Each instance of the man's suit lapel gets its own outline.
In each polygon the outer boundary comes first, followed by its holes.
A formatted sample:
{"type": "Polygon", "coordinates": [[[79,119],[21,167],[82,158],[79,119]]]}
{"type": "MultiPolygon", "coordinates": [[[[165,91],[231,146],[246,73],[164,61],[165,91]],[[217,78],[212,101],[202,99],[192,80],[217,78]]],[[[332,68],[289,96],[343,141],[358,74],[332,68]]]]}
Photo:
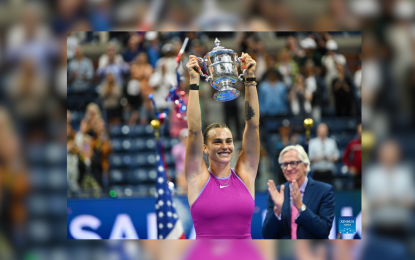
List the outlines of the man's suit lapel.
{"type": "Polygon", "coordinates": [[[310,200],[313,196],[312,197],[314,190],[315,190],[313,184],[314,186],[314,180],[312,178],[308,177],[308,181],[303,198],[303,204],[308,205],[310,201],[310,200]]]}
{"type": "Polygon", "coordinates": [[[282,216],[287,216],[285,217],[284,218],[285,224],[287,225],[289,230],[289,234],[291,234],[291,219],[290,200],[290,189],[288,181],[285,185],[283,209],[282,210],[282,216]]]}

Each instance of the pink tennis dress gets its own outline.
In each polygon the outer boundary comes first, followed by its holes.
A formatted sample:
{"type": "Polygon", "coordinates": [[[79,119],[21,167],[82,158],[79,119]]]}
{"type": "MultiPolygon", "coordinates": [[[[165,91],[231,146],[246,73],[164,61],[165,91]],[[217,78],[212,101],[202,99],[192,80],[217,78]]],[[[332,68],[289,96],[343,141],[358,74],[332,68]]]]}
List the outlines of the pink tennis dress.
{"type": "Polygon", "coordinates": [[[243,182],[231,168],[230,177],[218,178],[209,171],[210,177],[196,200],[191,207],[191,213],[196,233],[196,239],[252,239],[251,234],[251,223],[255,205],[254,200],[248,189],[243,182]]]}

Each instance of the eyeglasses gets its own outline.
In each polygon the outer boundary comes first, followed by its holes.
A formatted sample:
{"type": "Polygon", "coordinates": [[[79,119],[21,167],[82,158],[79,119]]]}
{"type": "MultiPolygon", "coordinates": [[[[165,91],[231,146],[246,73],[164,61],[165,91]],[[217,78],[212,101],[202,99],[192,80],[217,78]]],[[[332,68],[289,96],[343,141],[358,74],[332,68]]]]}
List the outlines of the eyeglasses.
{"type": "Polygon", "coordinates": [[[288,167],[289,164],[293,169],[297,168],[298,164],[303,162],[301,161],[290,161],[292,162],[280,163],[280,167],[283,169],[287,169],[288,167]]]}

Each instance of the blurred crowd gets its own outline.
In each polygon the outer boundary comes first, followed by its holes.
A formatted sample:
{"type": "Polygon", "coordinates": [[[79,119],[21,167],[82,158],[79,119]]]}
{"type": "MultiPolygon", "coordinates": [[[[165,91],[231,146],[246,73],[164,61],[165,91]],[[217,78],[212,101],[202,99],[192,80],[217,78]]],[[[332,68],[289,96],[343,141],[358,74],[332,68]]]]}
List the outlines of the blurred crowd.
{"type": "MultiPolygon", "coordinates": [[[[107,44],[91,45],[94,32],[67,32],[67,73],[68,77],[67,120],[68,163],[68,187],[71,192],[92,189],[99,194],[103,186],[111,185],[109,158],[111,151],[109,128],[119,125],[147,125],[155,116],[149,94],[153,95],[157,110],[161,112],[170,109],[170,114],[165,124],[169,130],[167,136],[171,138],[186,137],[181,131],[187,127],[185,120],[180,120],[172,108],[176,105],[166,100],[171,87],[177,86],[176,67],[181,77],[180,88],[185,94],[182,98],[187,105],[187,75],[182,68],[190,54],[202,57],[213,48],[211,33],[148,32],[106,33],[107,44]],[[190,39],[182,59],[182,63],[178,66],[176,58],[185,36],[190,39]],[[71,113],[76,113],[81,120],[71,121],[71,113]],[[100,48],[104,53],[93,52],[100,48]]],[[[297,128],[279,133],[267,126],[272,122],[282,125],[282,121],[289,124],[292,118],[303,119],[309,117],[320,123],[326,118],[356,118],[352,123],[359,124],[361,88],[360,44],[349,46],[346,52],[347,58],[339,52],[338,44],[333,37],[342,41],[343,35],[324,33],[230,33],[220,33],[220,39],[236,51],[250,53],[259,66],[256,72],[261,117],[262,145],[273,162],[272,168],[262,170],[273,174],[278,171],[276,159],[280,150],[290,144],[304,144],[304,128],[297,128]],[[283,40],[283,46],[270,45],[265,47],[264,41],[271,41],[283,40]],[[270,134],[276,138],[277,145],[269,139],[270,134]]],[[[201,94],[204,125],[223,119],[233,130],[235,143],[240,146],[243,126],[240,103],[244,96],[242,83],[235,86],[242,91],[242,98],[220,104],[212,100],[213,90],[207,83],[203,83],[201,94]],[[220,109],[221,118],[215,113],[215,109],[220,109]]],[[[334,162],[341,162],[340,153],[335,140],[327,138],[329,127],[322,123],[320,128],[325,127],[324,133],[318,129],[319,140],[310,142],[310,154],[316,174],[315,178],[332,184],[337,171],[334,162]]],[[[171,153],[176,163],[176,171],[172,181],[177,182],[179,193],[186,193],[187,187],[183,174],[183,162],[178,158],[184,158],[185,148],[178,143],[171,153]]],[[[349,173],[360,180],[361,167],[356,165],[349,173]]],[[[352,184],[346,188],[360,188],[360,181],[355,181],[356,185],[352,184]]],[[[346,167],[350,167],[349,154],[344,159],[346,167]]],[[[353,150],[360,149],[360,138],[353,150]]],[[[355,131],[353,127],[353,133],[345,138],[352,139],[355,131]]],[[[355,159],[359,165],[360,154],[355,159]]]]}

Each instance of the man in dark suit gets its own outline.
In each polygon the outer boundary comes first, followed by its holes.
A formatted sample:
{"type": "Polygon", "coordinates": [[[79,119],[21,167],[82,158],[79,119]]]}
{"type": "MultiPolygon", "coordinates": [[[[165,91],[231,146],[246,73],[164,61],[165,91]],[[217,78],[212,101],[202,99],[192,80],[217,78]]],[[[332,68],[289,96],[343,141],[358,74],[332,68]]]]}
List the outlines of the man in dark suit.
{"type": "Polygon", "coordinates": [[[310,161],[302,146],[297,145],[293,146],[288,146],[282,150],[279,156],[279,162],[287,182],[277,188],[272,180],[267,181],[269,195],[267,205],[268,211],[263,225],[262,234],[265,239],[327,239],[331,229],[334,217],[335,202],[334,199],[334,191],[331,185],[314,180],[307,176],[310,169],[310,161]]]}

